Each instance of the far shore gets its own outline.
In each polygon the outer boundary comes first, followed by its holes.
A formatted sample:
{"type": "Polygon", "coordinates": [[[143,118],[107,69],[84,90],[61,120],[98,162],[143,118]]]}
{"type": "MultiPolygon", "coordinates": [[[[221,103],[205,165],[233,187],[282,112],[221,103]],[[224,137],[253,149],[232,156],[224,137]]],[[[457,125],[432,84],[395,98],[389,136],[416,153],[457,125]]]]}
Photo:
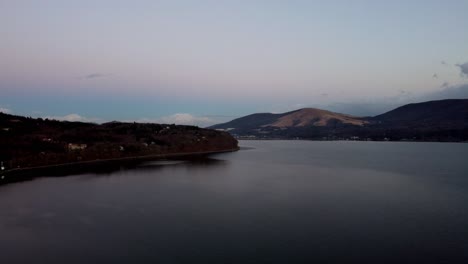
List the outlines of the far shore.
{"type": "Polygon", "coordinates": [[[16,168],[0,172],[0,185],[13,182],[23,181],[42,176],[63,176],[77,174],[85,172],[92,172],[96,170],[100,171],[108,169],[109,167],[130,165],[134,165],[142,162],[160,160],[181,158],[183,159],[187,159],[214,154],[238,151],[239,147],[237,148],[227,149],[223,150],[194,152],[174,153],[147,155],[108,159],[101,159],[86,161],[79,161],[75,162],[31,167],[16,168]]]}

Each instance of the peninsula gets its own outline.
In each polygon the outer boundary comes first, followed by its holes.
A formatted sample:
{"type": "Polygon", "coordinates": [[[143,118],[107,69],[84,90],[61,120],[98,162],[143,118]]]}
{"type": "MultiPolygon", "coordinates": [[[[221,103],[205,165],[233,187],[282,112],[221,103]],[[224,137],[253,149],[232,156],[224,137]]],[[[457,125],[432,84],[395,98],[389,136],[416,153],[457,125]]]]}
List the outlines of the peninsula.
{"type": "Polygon", "coordinates": [[[123,162],[176,157],[238,150],[238,142],[229,133],[225,132],[191,126],[168,124],[136,123],[112,122],[100,124],[77,122],[70,122],[18,116],[0,113],[0,158],[2,170],[1,177],[9,174],[28,171],[39,168],[70,167],[76,168],[76,165],[87,166],[91,164],[107,162],[123,162]]]}

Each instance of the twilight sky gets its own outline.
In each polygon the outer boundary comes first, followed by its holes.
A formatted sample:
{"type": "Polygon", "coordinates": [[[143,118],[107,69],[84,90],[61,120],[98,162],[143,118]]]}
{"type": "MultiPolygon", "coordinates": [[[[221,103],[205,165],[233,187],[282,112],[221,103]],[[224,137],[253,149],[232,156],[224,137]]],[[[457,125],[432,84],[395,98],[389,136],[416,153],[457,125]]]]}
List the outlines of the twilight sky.
{"type": "Polygon", "coordinates": [[[203,126],[256,112],[281,112],[304,107],[316,107],[359,115],[373,115],[408,102],[447,98],[468,98],[468,0],[425,1],[389,0],[349,1],[211,0],[149,1],[89,0],[72,1],[62,0],[0,0],[0,111],[23,115],[100,122],[114,120],[183,123],[203,126]]]}

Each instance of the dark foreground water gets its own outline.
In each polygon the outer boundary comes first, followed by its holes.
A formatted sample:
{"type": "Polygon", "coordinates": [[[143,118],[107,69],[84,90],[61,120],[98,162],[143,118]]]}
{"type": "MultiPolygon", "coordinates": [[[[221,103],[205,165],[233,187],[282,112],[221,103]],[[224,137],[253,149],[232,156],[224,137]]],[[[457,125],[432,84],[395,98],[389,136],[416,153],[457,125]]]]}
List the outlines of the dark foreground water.
{"type": "Polygon", "coordinates": [[[245,141],[240,144],[251,149],[212,156],[208,159],[189,162],[155,162],[130,170],[122,170],[106,174],[92,174],[55,178],[44,177],[31,181],[0,186],[0,263],[289,263],[468,263],[468,144],[425,143],[325,142],[291,141],[245,141]]]}

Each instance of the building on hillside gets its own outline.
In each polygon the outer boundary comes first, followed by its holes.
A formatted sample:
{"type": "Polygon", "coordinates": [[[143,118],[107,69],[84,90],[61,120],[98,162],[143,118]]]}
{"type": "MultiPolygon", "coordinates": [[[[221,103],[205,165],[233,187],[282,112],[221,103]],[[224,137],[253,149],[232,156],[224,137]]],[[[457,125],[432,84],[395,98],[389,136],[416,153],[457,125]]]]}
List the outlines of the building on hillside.
{"type": "Polygon", "coordinates": [[[83,150],[87,148],[87,144],[79,144],[69,143],[68,146],[68,150],[74,151],[75,150],[83,150]]]}

